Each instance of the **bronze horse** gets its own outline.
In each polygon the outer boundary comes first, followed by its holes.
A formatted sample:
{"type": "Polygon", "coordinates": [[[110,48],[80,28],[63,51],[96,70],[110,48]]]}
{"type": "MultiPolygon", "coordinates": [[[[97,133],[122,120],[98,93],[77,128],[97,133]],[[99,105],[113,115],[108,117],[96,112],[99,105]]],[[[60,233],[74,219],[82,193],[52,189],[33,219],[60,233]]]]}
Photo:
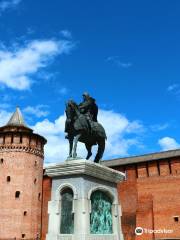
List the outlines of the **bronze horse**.
{"type": "Polygon", "coordinates": [[[96,122],[89,123],[85,115],[81,114],[77,104],[74,101],[70,100],[66,105],[66,128],[65,130],[68,134],[67,139],[68,137],[69,143],[69,158],[76,158],[77,156],[77,145],[78,141],[84,143],[86,147],[88,153],[86,159],[88,160],[92,155],[92,154],[91,150],[93,145],[98,145],[98,150],[94,160],[94,162],[99,163],[99,162],[103,155],[105,148],[106,133],[103,127],[100,123],[96,122]]]}

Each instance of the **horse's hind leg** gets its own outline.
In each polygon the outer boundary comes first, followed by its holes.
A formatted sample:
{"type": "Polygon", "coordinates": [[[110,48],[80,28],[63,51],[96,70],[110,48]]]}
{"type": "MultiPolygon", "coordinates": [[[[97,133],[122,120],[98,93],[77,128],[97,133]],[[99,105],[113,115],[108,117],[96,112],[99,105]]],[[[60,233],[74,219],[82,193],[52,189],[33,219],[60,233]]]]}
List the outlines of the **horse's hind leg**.
{"type": "Polygon", "coordinates": [[[101,159],[103,155],[105,148],[105,140],[106,139],[102,138],[98,140],[98,151],[94,160],[94,162],[99,163],[99,162],[101,159]]]}
{"type": "Polygon", "coordinates": [[[76,134],[74,141],[73,154],[73,158],[76,158],[77,156],[77,144],[79,139],[81,135],[82,134],[78,134],[77,136],[76,134]]]}
{"type": "Polygon", "coordinates": [[[86,144],[85,145],[88,152],[86,159],[87,161],[92,155],[92,151],[91,153],[92,145],[86,144]]]}
{"type": "Polygon", "coordinates": [[[69,157],[71,158],[72,157],[73,143],[73,138],[69,138],[69,157]]]}

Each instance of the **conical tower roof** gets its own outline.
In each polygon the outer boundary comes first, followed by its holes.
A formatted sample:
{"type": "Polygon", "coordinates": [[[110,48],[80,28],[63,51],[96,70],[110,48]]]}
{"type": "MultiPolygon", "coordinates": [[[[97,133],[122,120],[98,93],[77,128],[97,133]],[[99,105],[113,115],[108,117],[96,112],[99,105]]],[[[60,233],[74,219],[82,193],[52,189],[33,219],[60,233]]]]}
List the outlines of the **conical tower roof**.
{"type": "MultiPolygon", "coordinates": [[[[17,107],[15,112],[12,115],[10,119],[7,124],[1,127],[0,128],[0,136],[2,136],[4,134],[11,134],[12,137],[14,133],[21,133],[21,137],[25,136],[23,134],[27,135],[26,136],[26,137],[30,137],[30,139],[35,137],[37,139],[35,140],[40,139],[44,145],[48,141],[42,136],[39,135],[35,133],[33,133],[33,129],[29,128],[26,124],[23,118],[23,116],[19,108],[20,107],[17,107]]],[[[1,142],[0,144],[1,146],[1,142]]]]}
{"type": "Polygon", "coordinates": [[[27,125],[26,125],[21,112],[18,106],[16,109],[16,110],[11,117],[6,126],[16,126],[27,127],[27,125]]]}

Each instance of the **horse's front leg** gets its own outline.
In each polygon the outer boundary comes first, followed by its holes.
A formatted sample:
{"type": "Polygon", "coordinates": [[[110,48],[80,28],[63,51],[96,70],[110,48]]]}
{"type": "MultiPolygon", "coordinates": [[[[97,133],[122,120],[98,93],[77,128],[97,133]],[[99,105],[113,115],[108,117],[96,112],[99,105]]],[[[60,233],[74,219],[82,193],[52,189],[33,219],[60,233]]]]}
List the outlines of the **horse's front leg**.
{"type": "Polygon", "coordinates": [[[73,154],[73,158],[76,158],[77,156],[77,144],[79,139],[81,135],[82,134],[79,134],[75,136],[74,141],[73,154]]]}
{"type": "Polygon", "coordinates": [[[73,144],[73,138],[70,138],[69,141],[69,158],[73,157],[72,156],[73,144]]]}

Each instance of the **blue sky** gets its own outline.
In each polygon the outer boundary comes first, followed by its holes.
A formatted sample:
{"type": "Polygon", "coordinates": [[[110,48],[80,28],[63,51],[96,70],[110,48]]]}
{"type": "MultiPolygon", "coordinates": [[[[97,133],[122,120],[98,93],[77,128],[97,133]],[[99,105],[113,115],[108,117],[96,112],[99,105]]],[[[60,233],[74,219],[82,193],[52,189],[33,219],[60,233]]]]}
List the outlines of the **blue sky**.
{"type": "MultiPolygon", "coordinates": [[[[0,0],[0,91],[1,101],[0,106],[1,126],[5,123],[17,105],[20,106],[27,123],[37,132],[45,136],[48,140],[45,162],[54,162],[63,161],[67,154],[68,145],[64,137],[64,104],[70,97],[80,103],[82,92],[87,91],[96,99],[100,109],[99,116],[99,121],[105,126],[108,137],[105,159],[141,154],[176,148],[180,147],[180,116],[178,112],[180,101],[180,72],[179,68],[180,44],[180,17],[179,12],[180,0],[135,1],[131,0],[124,1],[118,0],[107,1],[67,0],[40,0],[36,1],[28,0],[0,0]]],[[[78,154],[84,156],[84,148],[80,145],[78,154]]]]}

